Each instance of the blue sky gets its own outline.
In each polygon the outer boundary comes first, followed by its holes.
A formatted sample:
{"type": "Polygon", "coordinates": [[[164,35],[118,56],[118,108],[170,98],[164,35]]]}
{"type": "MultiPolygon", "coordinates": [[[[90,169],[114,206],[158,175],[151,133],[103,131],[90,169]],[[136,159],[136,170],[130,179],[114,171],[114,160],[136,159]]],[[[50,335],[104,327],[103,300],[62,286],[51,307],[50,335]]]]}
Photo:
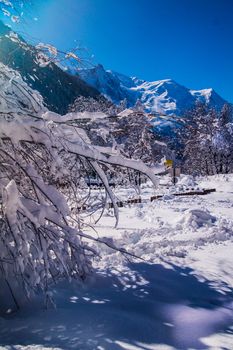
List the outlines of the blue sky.
{"type": "Polygon", "coordinates": [[[68,49],[78,44],[89,49],[90,54],[95,54],[94,62],[103,64],[105,68],[114,70],[129,75],[137,76],[143,79],[152,80],[171,78],[188,87],[196,89],[212,87],[228,101],[233,102],[233,0],[78,0],[37,0],[30,10],[30,18],[37,17],[39,21],[27,20],[25,31],[42,41],[54,44],[61,49],[68,49]]]}

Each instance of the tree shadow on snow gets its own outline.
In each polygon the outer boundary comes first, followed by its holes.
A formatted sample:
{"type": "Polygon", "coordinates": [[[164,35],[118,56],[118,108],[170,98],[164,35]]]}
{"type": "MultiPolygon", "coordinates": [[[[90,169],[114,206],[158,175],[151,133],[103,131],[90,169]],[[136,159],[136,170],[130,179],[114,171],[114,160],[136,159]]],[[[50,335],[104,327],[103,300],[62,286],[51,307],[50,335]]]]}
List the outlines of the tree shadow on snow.
{"type": "Polygon", "coordinates": [[[208,281],[200,282],[193,274],[193,270],[170,265],[168,269],[161,265],[141,263],[130,263],[130,270],[124,273],[120,272],[98,273],[95,280],[81,287],[74,283],[70,284],[62,283],[55,291],[55,297],[57,304],[57,309],[44,311],[35,307],[33,303],[13,317],[0,321],[0,345],[9,345],[8,349],[13,350],[17,344],[24,345],[40,345],[62,349],[97,349],[102,350],[135,349],[157,349],[163,344],[178,349],[208,349],[201,339],[220,331],[225,331],[232,322],[233,311],[232,306],[232,292],[224,294],[209,286],[208,281]]]}

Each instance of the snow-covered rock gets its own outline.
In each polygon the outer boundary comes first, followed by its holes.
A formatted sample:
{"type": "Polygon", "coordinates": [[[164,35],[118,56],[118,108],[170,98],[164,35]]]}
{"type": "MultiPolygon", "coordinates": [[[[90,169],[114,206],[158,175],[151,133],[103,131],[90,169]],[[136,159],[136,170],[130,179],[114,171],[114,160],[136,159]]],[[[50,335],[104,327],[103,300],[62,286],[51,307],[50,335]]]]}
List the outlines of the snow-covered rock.
{"type": "Polygon", "coordinates": [[[196,209],[192,209],[186,211],[183,216],[180,220],[180,222],[184,225],[188,226],[188,227],[196,229],[203,226],[211,226],[216,221],[216,217],[210,214],[211,213],[207,210],[196,209]]]}
{"type": "Polygon", "coordinates": [[[183,175],[183,173],[179,179],[178,184],[178,186],[191,187],[196,187],[197,185],[197,184],[194,179],[192,175],[183,175]]]}

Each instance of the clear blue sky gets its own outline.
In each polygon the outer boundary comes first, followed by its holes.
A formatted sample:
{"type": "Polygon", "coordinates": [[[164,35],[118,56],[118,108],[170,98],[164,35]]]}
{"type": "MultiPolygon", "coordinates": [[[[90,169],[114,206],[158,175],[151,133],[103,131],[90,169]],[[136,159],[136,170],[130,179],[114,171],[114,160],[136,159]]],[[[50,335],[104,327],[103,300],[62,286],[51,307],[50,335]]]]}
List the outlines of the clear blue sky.
{"type": "Polygon", "coordinates": [[[32,35],[45,42],[51,43],[62,49],[67,49],[75,46],[75,40],[83,46],[88,47],[89,51],[95,55],[95,63],[101,63],[107,68],[129,75],[137,76],[143,79],[152,80],[171,78],[188,87],[196,89],[212,87],[228,101],[233,102],[233,0],[77,0],[37,0],[35,5],[30,8],[31,17],[38,17],[38,21],[29,21],[26,30],[32,35]]]}

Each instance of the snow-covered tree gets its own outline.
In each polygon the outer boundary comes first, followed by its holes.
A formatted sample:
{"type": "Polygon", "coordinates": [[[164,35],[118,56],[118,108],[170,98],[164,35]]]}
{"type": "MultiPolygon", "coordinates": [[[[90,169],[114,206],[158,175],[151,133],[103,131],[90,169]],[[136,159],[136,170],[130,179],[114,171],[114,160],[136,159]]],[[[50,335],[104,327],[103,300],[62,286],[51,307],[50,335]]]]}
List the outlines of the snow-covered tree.
{"type": "MultiPolygon", "coordinates": [[[[129,111],[128,113],[120,114],[113,125],[110,133],[115,141],[115,143],[124,155],[129,158],[142,161],[150,167],[155,166],[167,152],[167,148],[166,144],[157,140],[154,134],[149,118],[145,113],[134,111],[129,111]]],[[[129,169],[126,171],[117,172],[123,174],[122,179],[127,182],[129,181],[131,184],[136,185],[136,189],[138,190],[142,180],[143,179],[140,172],[133,172],[129,169]]]]}
{"type": "Polygon", "coordinates": [[[214,160],[216,169],[216,173],[229,173],[233,171],[233,126],[232,109],[228,104],[225,104],[220,112],[216,121],[216,129],[215,134],[213,138],[214,154],[214,160]]]}
{"type": "Polygon", "coordinates": [[[233,165],[232,146],[233,142],[232,125],[232,118],[230,109],[226,104],[220,113],[216,110],[207,108],[205,105],[199,104],[188,114],[188,123],[186,123],[186,127],[182,129],[183,135],[183,141],[185,145],[184,154],[185,163],[184,164],[185,170],[191,173],[213,175],[211,174],[227,173],[233,170],[233,165]]]}
{"type": "MultiPolygon", "coordinates": [[[[157,162],[161,157],[161,153],[158,155],[158,144],[162,147],[162,142],[158,143],[155,137],[153,131],[153,130],[147,115],[142,112],[132,111],[127,114],[122,116],[119,116],[118,121],[115,125],[115,127],[112,132],[118,144],[121,144],[123,150],[126,156],[131,158],[143,160],[146,164],[151,165],[157,162]]],[[[167,147],[163,144],[164,149],[167,147]]]]}
{"type": "Polygon", "coordinates": [[[105,97],[101,95],[95,98],[91,97],[78,96],[75,100],[73,104],[69,107],[69,111],[72,112],[85,112],[83,111],[92,112],[102,112],[110,116],[113,116],[118,114],[120,110],[119,109],[119,108],[110,101],[105,98],[105,97]]]}
{"type": "Polygon", "coordinates": [[[85,111],[94,112],[102,112],[106,114],[106,118],[98,118],[91,120],[86,120],[82,127],[86,129],[91,140],[100,145],[111,146],[116,145],[127,157],[137,159],[143,160],[146,164],[151,165],[157,162],[166,152],[166,144],[156,139],[154,132],[147,114],[140,110],[141,103],[138,99],[138,110],[137,108],[121,111],[119,107],[115,105],[102,96],[95,99],[93,98],[78,97],[75,102],[70,108],[70,112],[81,112],[85,111]]]}
{"type": "Polygon", "coordinates": [[[110,187],[103,166],[116,166],[129,168],[143,173],[156,183],[156,178],[153,172],[142,162],[124,158],[114,153],[112,149],[92,145],[85,131],[78,127],[77,120],[84,118],[87,113],[71,113],[63,116],[47,111],[43,105],[41,96],[30,88],[23,81],[18,73],[0,64],[0,84],[1,88],[0,105],[0,280],[5,282],[15,299],[15,286],[23,287],[28,295],[34,290],[41,289],[45,292],[47,304],[51,299],[49,288],[51,283],[65,277],[70,278],[84,278],[91,271],[91,260],[97,254],[88,241],[102,241],[85,233],[85,224],[80,216],[79,207],[81,198],[85,201],[88,196],[84,183],[90,169],[96,173],[106,190],[106,194],[112,201],[116,218],[118,220],[118,210],[113,192],[110,187]]]}

